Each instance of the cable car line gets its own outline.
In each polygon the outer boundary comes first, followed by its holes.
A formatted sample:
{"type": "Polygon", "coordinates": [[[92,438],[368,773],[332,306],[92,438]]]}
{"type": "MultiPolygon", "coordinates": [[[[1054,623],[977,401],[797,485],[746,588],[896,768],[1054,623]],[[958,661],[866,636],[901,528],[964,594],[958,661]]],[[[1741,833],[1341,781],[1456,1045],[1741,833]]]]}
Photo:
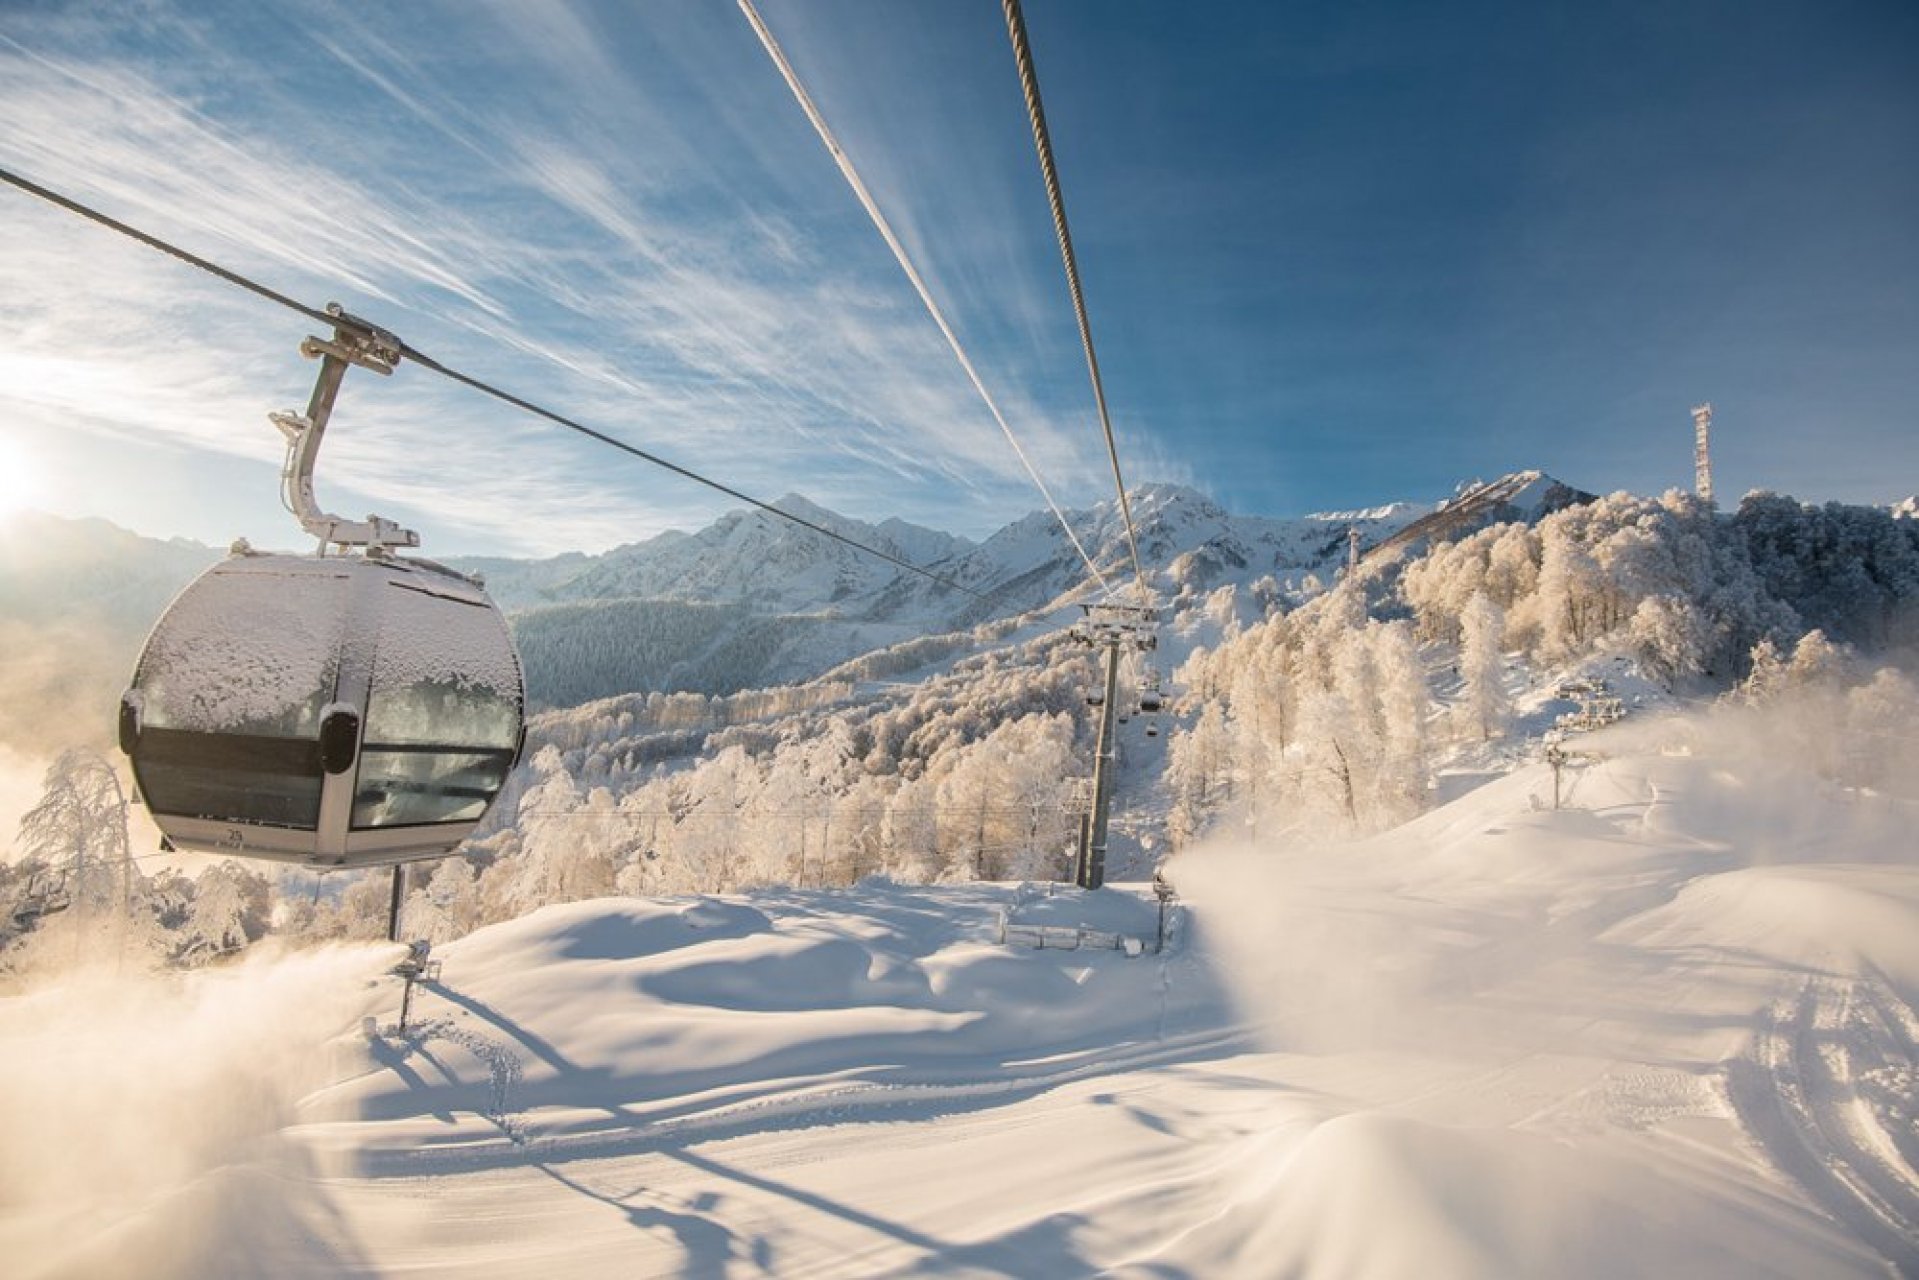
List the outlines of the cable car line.
{"type": "Polygon", "coordinates": [[[989,597],[963,584],[749,495],[722,482],[717,481],[451,367],[403,344],[403,353],[418,364],[442,376],[502,402],[576,432],[795,524],[983,602],[989,597]]]}
{"type": "Polygon", "coordinates": [[[313,308],[249,278],[1,167],[0,179],[21,190],[200,269],[224,281],[329,327],[357,326],[392,341],[401,356],[442,377],[675,474],[977,600],[986,601],[989,597],[956,581],[764,501],[448,365],[389,334],[378,331],[334,309],[313,308]]]}
{"type": "Polygon", "coordinates": [[[954,355],[1094,580],[1104,589],[1112,589],[1106,577],[1073,530],[1061,508],[1026,453],[922,277],[847,154],[751,0],[737,0],[740,7],[785,82],[947,342],[954,355]]]}
{"type": "MultiPolygon", "coordinates": [[[[1137,606],[1122,606],[1113,601],[1085,608],[1088,616],[1074,634],[1083,642],[1105,649],[1105,685],[1098,699],[1100,726],[1095,757],[1091,811],[1082,827],[1074,878],[1082,888],[1099,888],[1104,882],[1112,780],[1117,759],[1115,715],[1118,672],[1122,649],[1143,652],[1156,648],[1156,612],[1139,552],[1137,532],[1122,472],[1039,88],[1037,76],[1019,0],[1001,0],[1071,298],[1126,531],[1139,598],[1137,606]]],[[[1148,665],[1137,704],[1142,714],[1153,715],[1164,705],[1155,671],[1148,665]]],[[[1157,737],[1157,728],[1148,720],[1147,737],[1157,737]]]]}
{"type": "Polygon", "coordinates": [[[1111,464],[1142,607],[1150,604],[1150,593],[1140,557],[1136,527],[1123,477],[1089,320],[1030,47],[1019,0],[1002,0],[1024,98],[1027,106],[1042,175],[1087,364],[1095,402],[1111,464]]]}
{"type": "Polygon", "coordinates": [[[9,170],[0,167],[0,178],[19,189],[202,270],[236,286],[327,326],[335,324],[335,318],[323,310],[310,307],[292,298],[95,209],[38,184],[9,170]]]}

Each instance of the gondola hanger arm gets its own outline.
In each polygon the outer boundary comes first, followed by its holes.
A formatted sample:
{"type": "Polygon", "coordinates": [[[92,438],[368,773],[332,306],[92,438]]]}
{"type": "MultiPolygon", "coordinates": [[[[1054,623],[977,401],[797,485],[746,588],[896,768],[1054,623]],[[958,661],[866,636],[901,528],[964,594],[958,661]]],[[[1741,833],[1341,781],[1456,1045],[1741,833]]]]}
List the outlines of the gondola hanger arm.
{"type": "Polygon", "coordinates": [[[385,518],[369,514],[363,521],[348,520],[322,510],[314,493],[313,474],[324,433],[348,366],[358,366],[388,377],[401,358],[405,346],[395,335],[345,312],[336,302],[325,308],[335,327],[332,339],[308,336],[300,345],[302,356],[320,359],[321,365],[306,413],[276,412],[268,417],[287,439],[288,452],[282,475],[283,502],[305,530],[326,546],[363,547],[372,555],[391,547],[418,547],[419,534],[385,518]]]}

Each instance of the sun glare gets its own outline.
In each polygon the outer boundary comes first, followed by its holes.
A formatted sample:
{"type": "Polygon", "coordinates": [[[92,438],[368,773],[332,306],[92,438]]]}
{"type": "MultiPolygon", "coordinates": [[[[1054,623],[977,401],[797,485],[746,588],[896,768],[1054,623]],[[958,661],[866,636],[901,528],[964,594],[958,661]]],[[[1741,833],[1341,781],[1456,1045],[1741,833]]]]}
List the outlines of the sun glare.
{"type": "Polygon", "coordinates": [[[14,441],[0,439],[0,520],[9,517],[38,501],[40,489],[38,472],[33,460],[26,449],[14,441]]]}

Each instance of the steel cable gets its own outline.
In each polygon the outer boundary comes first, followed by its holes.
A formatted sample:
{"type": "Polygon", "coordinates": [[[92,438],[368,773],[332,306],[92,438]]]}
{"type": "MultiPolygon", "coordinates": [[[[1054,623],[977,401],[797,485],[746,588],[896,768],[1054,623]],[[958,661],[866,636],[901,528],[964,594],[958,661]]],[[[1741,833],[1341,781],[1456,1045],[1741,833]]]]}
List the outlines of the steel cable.
{"type": "Polygon", "coordinates": [[[1097,412],[1108,451],[1142,607],[1150,604],[1151,597],[1140,555],[1136,528],[1123,476],[1078,269],[1035,70],[1019,0],[1002,0],[1046,191],[1088,369],[1097,412]]]}
{"type": "Polygon", "coordinates": [[[1110,590],[1110,584],[1082,543],[1020,443],[898,237],[751,0],[737,0],[740,7],[794,97],[925,306],[973,386],[1094,580],[1103,588],[1110,590]]]}
{"type": "MultiPolygon", "coordinates": [[[[914,574],[978,600],[986,601],[988,596],[958,582],[759,499],[450,366],[396,338],[401,356],[451,381],[601,443],[914,574]]],[[[222,280],[331,328],[351,319],[312,307],[218,264],[5,169],[0,169],[0,179],[19,189],[202,270],[222,280]]]]}

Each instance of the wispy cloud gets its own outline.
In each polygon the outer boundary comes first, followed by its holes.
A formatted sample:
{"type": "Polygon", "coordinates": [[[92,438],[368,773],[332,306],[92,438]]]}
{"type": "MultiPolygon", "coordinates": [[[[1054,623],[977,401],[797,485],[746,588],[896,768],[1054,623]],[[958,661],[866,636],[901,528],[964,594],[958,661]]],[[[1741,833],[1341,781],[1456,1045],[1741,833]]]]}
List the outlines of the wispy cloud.
{"type": "MultiPolygon", "coordinates": [[[[745,33],[704,14],[648,8],[621,16],[644,29],[607,30],[600,12],[559,3],[402,11],[386,24],[339,26],[320,11],[285,10],[277,24],[159,8],[142,31],[69,17],[9,20],[0,36],[4,163],[317,302],[336,295],[431,353],[764,496],[795,489],[868,518],[893,514],[977,530],[1036,506],[1017,464],[821,154],[793,145],[807,136],[745,33]],[[269,72],[292,46],[327,69],[269,72]]],[[[307,374],[288,349],[302,321],[264,319],[259,305],[173,263],[7,194],[12,233],[0,247],[0,313],[19,337],[0,358],[0,401],[17,422],[89,432],[120,447],[157,439],[260,462],[278,457],[263,410],[301,403],[307,374]]],[[[414,374],[374,387],[355,380],[341,409],[379,422],[328,441],[322,483],[450,525],[455,542],[528,550],[594,547],[701,520],[727,504],[414,374]]],[[[1025,237],[949,247],[951,226],[976,220],[940,211],[943,200],[1008,200],[1008,175],[985,173],[913,189],[887,166],[902,141],[854,115],[846,120],[963,326],[985,339],[987,375],[1037,462],[1070,501],[1099,496],[1098,457],[1071,389],[1035,373],[1032,351],[1057,308],[1018,267],[1025,237]]]]}

